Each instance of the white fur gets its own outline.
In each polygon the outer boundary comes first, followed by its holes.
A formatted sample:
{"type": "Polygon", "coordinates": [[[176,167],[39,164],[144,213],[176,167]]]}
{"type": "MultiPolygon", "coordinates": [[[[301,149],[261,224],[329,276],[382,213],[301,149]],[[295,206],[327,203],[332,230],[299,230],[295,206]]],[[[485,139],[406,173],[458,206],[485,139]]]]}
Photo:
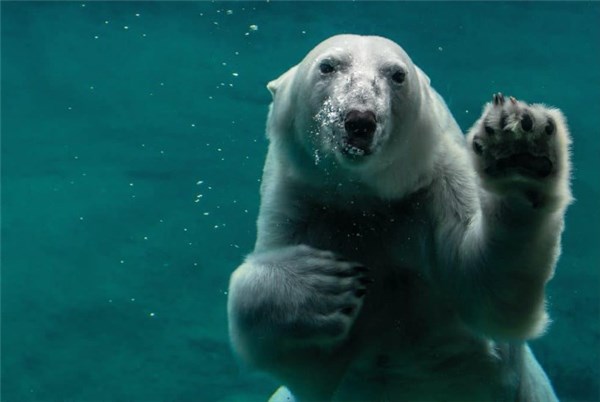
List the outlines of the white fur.
{"type": "Polygon", "coordinates": [[[544,286],[551,277],[559,254],[564,212],[570,200],[567,126],[559,110],[522,103],[488,104],[465,140],[456,122],[426,76],[399,46],[385,38],[342,35],[328,39],[311,51],[302,62],[268,85],[273,97],[266,130],[270,141],[261,190],[261,205],[255,250],[231,276],[228,306],[231,338],[235,350],[248,362],[277,376],[299,400],[546,401],[555,399],[552,388],[524,341],[543,332],[548,320],[544,307],[544,286]],[[519,140],[527,149],[552,161],[553,172],[545,178],[532,178],[517,171],[492,178],[485,169],[519,140]],[[373,111],[378,118],[371,155],[352,157],[344,153],[344,115],[350,110],[373,111]],[[510,114],[501,140],[485,135],[484,124],[499,124],[502,109],[510,114]],[[519,119],[527,109],[535,120],[532,134],[520,130],[519,119]],[[399,68],[407,74],[401,85],[389,78],[399,68]],[[552,135],[541,135],[551,116],[556,128],[552,135]],[[334,73],[322,73],[318,66],[325,61],[335,67],[334,73]],[[472,151],[475,138],[486,159],[472,151]]]}

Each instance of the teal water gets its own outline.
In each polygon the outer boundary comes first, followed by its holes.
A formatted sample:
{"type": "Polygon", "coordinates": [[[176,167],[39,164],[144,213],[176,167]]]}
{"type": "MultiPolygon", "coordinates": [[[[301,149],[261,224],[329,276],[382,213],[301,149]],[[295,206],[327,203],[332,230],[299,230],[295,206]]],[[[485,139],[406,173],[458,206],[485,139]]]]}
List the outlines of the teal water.
{"type": "Polygon", "coordinates": [[[549,308],[554,321],[548,333],[532,345],[563,401],[600,401],[600,228],[598,162],[600,155],[600,3],[241,3],[1,2],[2,255],[2,401],[263,401],[278,384],[242,365],[231,354],[227,338],[226,297],[228,276],[254,244],[259,182],[266,145],[264,123],[270,96],[264,87],[322,40],[336,33],[379,34],[400,43],[431,78],[465,130],[476,120],[483,104],[497,91],[560,107],[568,117],[574,141],[574,193],[577,201],[569,210],[560,263],[549,289],[549,308]]]}

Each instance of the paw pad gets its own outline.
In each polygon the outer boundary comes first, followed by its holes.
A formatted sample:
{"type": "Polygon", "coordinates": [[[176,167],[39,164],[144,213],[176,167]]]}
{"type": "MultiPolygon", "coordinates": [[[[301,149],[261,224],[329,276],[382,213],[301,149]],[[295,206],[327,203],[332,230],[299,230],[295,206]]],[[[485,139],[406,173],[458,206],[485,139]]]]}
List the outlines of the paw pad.
{"type": "Polygon", "coordinates": [[[533,121],[529,113],[525,112],[522,117],[521,120],[521,126],[524,132],[531,132],[533,128],[533,121]]]}
{"type": "Polygon", "coordinates": [[[549,118],[549,119],[544,130],[547,135],[552,135],[555,131],[555,124],[552,119],[553,118],[549,118]]]}
{"type": "MultiPolygon", "coordinates": [[[[472,144],[474,152],[478,155],[482,155],[483,151],[483,147],[479,140],[478,139],[474,139],[472,144]]],[[[487,133],[487,128],[486,131],[487,133]]],[[[493,129],[492,132],[493,134],[493,129]]],[[[491,131],[491,128],[490,129],[491,131]]]]}

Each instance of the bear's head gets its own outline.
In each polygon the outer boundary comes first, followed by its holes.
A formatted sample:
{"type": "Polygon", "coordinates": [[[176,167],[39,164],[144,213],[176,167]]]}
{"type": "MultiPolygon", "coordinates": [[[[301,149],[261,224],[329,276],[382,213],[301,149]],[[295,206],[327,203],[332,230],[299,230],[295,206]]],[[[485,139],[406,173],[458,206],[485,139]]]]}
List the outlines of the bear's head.
{"type": "Polygon", "coordinates": [[[267,85],[274,98],[266,128],[270,141],[287,154],[284,158],[298,168],[322,175],[324,169],[332,180],[350,180],[374,185],[382,196],[394,197],[413,189],[424,172],[423,164],[431,160],[433,139],[430,135],[435,124],[430,118],[431,97],[428,78],[411,60],[401,47],[388,39],[374,36],[338,35],[324,41],[311,51],[301,62],[267,85]]]}

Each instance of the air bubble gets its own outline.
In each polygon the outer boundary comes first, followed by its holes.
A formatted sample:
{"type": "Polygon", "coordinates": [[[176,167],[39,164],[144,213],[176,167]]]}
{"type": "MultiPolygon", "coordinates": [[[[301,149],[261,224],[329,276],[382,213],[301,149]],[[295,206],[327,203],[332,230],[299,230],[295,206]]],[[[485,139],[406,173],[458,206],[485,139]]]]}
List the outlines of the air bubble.
{"type": "Polygon", "coordinates": [[[314,159],[315,165],[318,165],[321,159],[320,155],[318,150],[315,150],[314,153],[314,159]]]}

